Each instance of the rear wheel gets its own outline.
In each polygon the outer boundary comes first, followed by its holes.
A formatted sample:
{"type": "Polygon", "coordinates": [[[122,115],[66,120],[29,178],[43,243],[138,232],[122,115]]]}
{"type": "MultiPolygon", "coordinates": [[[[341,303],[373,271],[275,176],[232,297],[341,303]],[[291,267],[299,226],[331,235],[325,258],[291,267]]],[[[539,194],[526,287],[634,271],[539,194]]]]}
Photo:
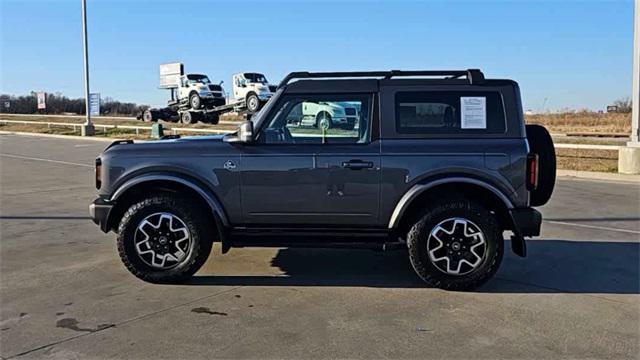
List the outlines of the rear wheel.
{"type": "Polygon", "coordinates": [[[483,284],[493,276],[499,267],[503,254],[503,243],[502,232],[494,215],[481,206],[471,201],[464,199],[452,199],[437,204],[425,212],[419,220],[415,222],[409,231],[407,239],[411,264],[420,278],[431,286],[449,290],[471,290],[483,284]]]}
{"type": "Polygon", "coordinates": [[[180,119],[183,124],[192,124],[196,121],[194,118],[193,114],[189,111],[186,111],[181,114],[181,118],[180,119]]]}
{"type": "Polygon", "coordinates": [[[530,202],[531,206],[540,206],[546,204],[552,195],[555,184],[556,176],[556,161],[555,150],[552,138],[545,127],[538,125],[526,125],[527,139],[532,153],[538,154],[538,184],[536,189],[530,192],[530,202]]]}
{"type": "Polygon", "coordinates": [[[215,125],[219,123],[219,114],[215,113],[211,113],[213,114],[208,114],[205,118],[207,123],[209,123],[215,125]]]}
{"type": "Polygon", "coordinates": [[[206,261],[211,251],[213,230],[203,215],[205,212],[181,198],[171,195],[157,195],[146,198],[131,206],[124,215],[119,225],[117,243],[119,254],[124,264],[131,273],[142,280],[155,283],[170,283],[184,281],[197,272],[206,261]]]}

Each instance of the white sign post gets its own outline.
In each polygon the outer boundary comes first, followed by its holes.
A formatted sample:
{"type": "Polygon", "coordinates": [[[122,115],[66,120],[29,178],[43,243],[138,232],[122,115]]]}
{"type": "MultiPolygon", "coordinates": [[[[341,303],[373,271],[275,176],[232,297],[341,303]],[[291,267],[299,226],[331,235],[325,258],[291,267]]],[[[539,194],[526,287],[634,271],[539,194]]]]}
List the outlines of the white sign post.
{"type": "Polygon", "coordinates": [[[46,109],[46,93],[44,92],[37,92],[37,108],[38,110],[42,110],[46,109]]]}
{"type": "Polygon", "coordinates": [[[182,63],[168,63],[164,64],[161,64],[159,68],[160,82],[160,88],[165,89],[177,88],[179,86],[180,76],[184,74],[184,67],[182,63]]]}
{"type": "Polygon", "coordinates": [[[100,114],[100,93],[90,93],[89,96],[89,107],[90,109],[89,114],[92,116],[99,116],[100,114]]]}

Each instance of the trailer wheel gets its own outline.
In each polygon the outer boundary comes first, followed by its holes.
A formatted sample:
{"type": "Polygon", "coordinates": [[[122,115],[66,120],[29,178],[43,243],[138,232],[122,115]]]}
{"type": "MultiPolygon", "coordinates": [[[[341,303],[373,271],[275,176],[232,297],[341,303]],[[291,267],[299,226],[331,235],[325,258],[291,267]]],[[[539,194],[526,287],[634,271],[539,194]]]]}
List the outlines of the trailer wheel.
{"type": "Polygon", "coordinates": [[[149,109],[148,109],[143,112],[142,119],[145,122],[152,122],[154,119],[153,112],[149,109]]]}
{"type": "Polygon", "coordinates": [[[190,124],[194,123],[194,119],[191,112],[187,111],[181,114],[181,122],[184,124],[190,124]]]}
{"type": "Polygon", "coordinates": [[[258,111],[260,107],[260,101],[258,97],[255,93],[251,93],[247,96],[246,103],[247,109],[252,113],[254,113],[258,111]]]}
{"type": "Polygon", "coordinates": [[[189,103],[192,109],[196,109],[195,110],[200,109],[202,102],[200,97],[197,93],[193,93],[190,95],[189,102],[189,103]]]}
{"type": "Polygon", "coordinates": [[[206,116],[205,118],[208,123],[215,125],[219,123],[219,115],[220,114],[214,113],[206,116]]]}

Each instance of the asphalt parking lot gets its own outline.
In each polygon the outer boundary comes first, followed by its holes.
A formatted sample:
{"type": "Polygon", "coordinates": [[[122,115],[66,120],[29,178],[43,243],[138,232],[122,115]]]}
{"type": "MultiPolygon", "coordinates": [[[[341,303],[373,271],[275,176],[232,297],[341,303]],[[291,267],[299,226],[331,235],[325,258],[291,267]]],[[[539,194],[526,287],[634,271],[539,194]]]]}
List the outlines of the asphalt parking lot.
{"type": "Polygon", "coordinates": [[[551,203],[542,208],[545,218],[542,237],[529,242],[529,255],[525,260],[508,253],[496,277],[481,289],[471,293],[449,292],[423,287],[414,274],[403,251],[385,253],[360,250],[236,249],[222,256],[218,247],[192,282],[181,286],[145,284],[128,273],[118,258],[113,234],[104,234],[87,218],[87,206],[94,196],[92,159],[108,144],[104,142],[7,135],[0,135],[0,356],[5,359],[22,358],[424,358],[637,358],[640,351],[640,192],[639,184],[560,179],[551,203]]]}

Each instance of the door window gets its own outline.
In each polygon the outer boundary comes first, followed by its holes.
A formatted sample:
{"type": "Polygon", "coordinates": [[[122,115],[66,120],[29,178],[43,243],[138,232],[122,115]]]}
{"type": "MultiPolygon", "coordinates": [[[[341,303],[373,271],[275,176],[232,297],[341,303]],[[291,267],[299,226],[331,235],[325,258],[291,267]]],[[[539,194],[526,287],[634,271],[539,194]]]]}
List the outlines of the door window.
{"type": "Polygon", "coordinates": [[[259,142],[267,144],[329,144],[333,143],[348,144],[368,143],[370,136],[370,95],[314,95],[312,96],[284,96],[265,123],[258,137],[259,142]]]}

